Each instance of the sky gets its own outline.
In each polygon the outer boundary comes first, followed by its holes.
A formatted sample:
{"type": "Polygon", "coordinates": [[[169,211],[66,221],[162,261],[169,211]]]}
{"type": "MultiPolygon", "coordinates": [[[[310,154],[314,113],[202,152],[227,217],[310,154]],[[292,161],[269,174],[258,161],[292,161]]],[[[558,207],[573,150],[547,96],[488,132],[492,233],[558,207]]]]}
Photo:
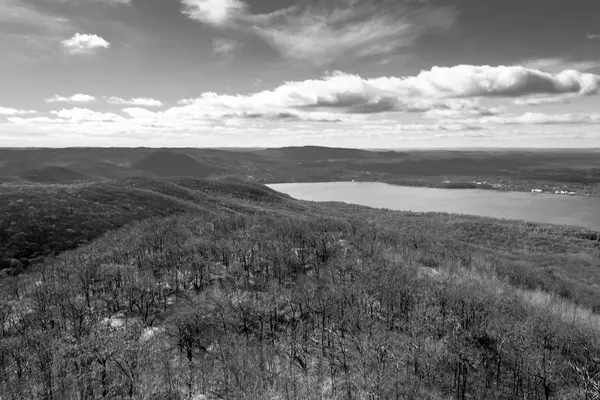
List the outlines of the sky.
{"type": "Polygon", "coordinates": [[[95,0],[0,0],[0,147],[142,146],[151,147],[270,147],[308,145],[368,148],[510,147],[600,147],[600,0],[95,0]]]}

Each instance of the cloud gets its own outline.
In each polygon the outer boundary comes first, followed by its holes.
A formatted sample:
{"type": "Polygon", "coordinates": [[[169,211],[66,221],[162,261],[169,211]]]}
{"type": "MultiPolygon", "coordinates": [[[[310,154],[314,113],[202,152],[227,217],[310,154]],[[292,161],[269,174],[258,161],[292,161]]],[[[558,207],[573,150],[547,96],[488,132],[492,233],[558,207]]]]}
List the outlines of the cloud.
{"type": "MultiPolygon", "coordinates": [[[[146,135],[191,135],[195,133],[218,135],[224,132],[235,132],[240,135],[258,134],[264,137],[280,135],[283,129],[290,136],[298,132],[294,126],[303,125],[307,134],[342,137],[373,135],[396,135],[410,132],[431,136],[492,135],[497,130],[547,129],[556,133],[588,130],[592,138],[598,135],[587,125],[600,124],[600,114],[558,114],[530,113],[511,115],[502,106],[523,99],[523,105],[536,101],[590,95],[597,93],[600,79],[597,75],[570,70],[553,74],[520,66],[480,66],[461,65],[453,67],[435,67],[411,76],[393,76],[368,78],[336,71],[317,79],[286,82],[270,90],[235,95],[206,92],[195,98],[180,100],[177,105],[160,109],[149,109],[162,103],[155,99],[107,97],[106,102],[129,107],[113,112],[76,107],[36,114],[30,117],[12,112],[4,123],[26,131],[80,133],[99,135],[122,135],[142,138],[146,135]]],[[[53,96],[48,102],[89,103],[95,100],[92,95],[75,94],[71,96],[53,96]]]]}
{"type": "Polygon", "coordinates": [[[410,45],[420,36],[428,31],[452,26],[455,16],[454,12],[445,8],[426,8],[410,9],[409,3],[401,1],[365,1],[345,0],[329,8],[330,2],[321,2],[303,7],[292,7],[280,13],[260,17],[253,27],[256,33],[287,58],[309,60],[318,64],[324,64],[348,54],[358,57],[380,56],[391,54],[403,47],[410,45]]]}
{"type": "Polygon", "coordinates": [[[561,114],[552,114],[527,112],[523,114],[515,116],[496,116],[471,119],[465,119],[457,122],[468,124],[476,124],[521,125],[583,125],[600,124],[600,114],[573,114],[569,113],[561,114]]]}
{"type": "Polygon", "coordinates": [[[181,0],[182,5],[184,6],[182,12],[191,19],[215,26],[224,26],[241,17],[246,12],[247,4],[240,0],[181,0]]]}
{"type": "Polygon", "coordinates": [[[167,127],[183,124],[205,123],[209,124],[232,120],[299,121],[328,122],[339,122],[340,118],[336,115],[325,112],[308,113],[290,109],[251,107],[240,106],[236,107],[226,106],[226,101],[220,104],[218,100],[214,102],[206,96],[205,101],[196,99],[188,105],[177,107],[173,107],[161,112],[155,112],[139,107],[128,108],[121,110],[126,114],[136,119],[167,127]]]}
{"type": "Polygon", "coordinates": [[[6,27],[10,29],[12,27],[26,29],[26,34],[54,32],[61,32],[72,28],[72,23],[67,19],[61,16],[43,12],[31,5],[19,0],[0,0],[0,32],[6,27]]]}
{"type": "Polygon", "coordinates": [[[28,118],[20,117],[10,117],[6,120],[16,125],[23,125],[35,127],[41,124],[53,124],[57,121],[55,119],[47,117],[26,117],[28,118]]]}
{"type": "MultiPolygon", "coordinates": [[[[49,3],[67,4],[71,7],[79,6],[83,5],[116,6],[123,5],[128,6],[132,4],[134,0],[43,0],[44,2],[49,3]]],[[[36,0],[41,3],[41,0],[36,0]]]]}
{"type": "Polygon", "coordinates": [[[438,97],[465,97],[488,96],[518,97],[533,94],[545,94],[578,93],[584,95],[597,93],[600,87],[600,76],[573,70],[566,70],[556,74],[552,74],[539,70],[518,66],[482,66],[461,65],[453,67],[434,67],[429,71],[424,71],[415,77],[403,78],[390,78],[386,80],[388,84],[417,94],[438,97]]]}
{"type": "Polygon", "coordinates": [[[226,27],[233,28],[257,35],[285,57],[293,59],[306,60],[316,64],[325,64],[346,55],[357,57],[372,57],[392,54],[401,48],[411,44],[424,33],[447,30],[454,24],[456,13],[452,8],[431,6],[426,3],[407,0],[343,0],[331,1],[325,0],[301,3],[266,14],[251,14],[246,3],[239,0],[181,0],[184,6],[184,13],[195,20],[218,27],[226,27]]]}
{"type": "Polygon", "coordinates": [[[469,117],[492,116],[500,114],[503,112],[503,108],[486,108],[476,103],[469,106],[445,108],[435,108],[425,112],[423,116],[426,118],[445,119],[467,118],[469,117]]]}
{"type": "Polygon", "coordinates": [[[564,103],[562,104],[570,103],[571,100],[577,96],[569,93],[565,95],[537,97],[539,96],[533,97],[519,98],[514,100],[513,103],[520,106],[535,106],[551,104],[564,103]]]}
{"type": "Polygon", "coordinates": [[[94,101],[97,99],[93,96],[84,94],[75,94],[71,96],[66,96],[55,95],[45,101],[51,103],[61,102],[74,103],[89,103],[94,101]]]}
{"type": "Polygon", "coordinates": [[[591,40],[596,40],[600,39],[600,34],[588,34],[587,36],[586,34],[586,39],[591,40]]]}
{"type": "Polygon", "coordinates": [[[215,112],[225,115],[233,111],[251,114],[275,115],[282,112],[309,114],[324,112],[343,120],[345,115],[374,114],[389,112],[421,113],[436,109],[441,111],[431,112],[429,116],[452,117],[499,114],[499,109],[486,109],[470,99],[481,97],[499,97],[520,98],[536,95],[591,95],[597,93],[600,86],[600,76],[571,70],[553,74],[517,66],[478,66],[462,65],[454,67],[435,67],[428,71],[423,71],[416,76],[402,77],[385,77],[366,79],[357,75],[335,72],[320,79],[288,82],[272,90],[267,90],[252,94],[235,96],[206,93],[195,99],[188,99],[178,102],[192,112],[215,112]]]}
{"type": "Polygon", "coordinates": [[[53,13],[48,10],[22,0],[0,0],[0,52],[3,57],[13,61],[38,62],[42,59],[50,57],[57,43],[75,28],[72,21],[60,14],[53,13]]]}
{"type": "Polygon", "coordinates": [[[213,51],[218,54],[229,55],[239,47],[239,43],[237,41],[221,38],[215,38],[213,41],[213,51]]]}
{"type": "Polygon", "coordinates": [[[61,2],[82,3],[94,3],[98,4],[115,5],[131,5],[133,1],[134,0],[54,0],[57,1],[61,2]]]}
{"type": "Polygon", "coordinates": [[[395,126],[396,130],[409,132],[413,131],[420,132],[445,131],[470,131],[485,130],[485,127],[480,125],[456,123],[443,123],[441,124],[399,124],[395,126]]]}
{"type": "Polygon", "coordinates": [[[335,72],[320,79],[285,83],[271,91],[263,91],[247,96],[222,96],[212,93],[206,93],[198,99],[184,101],[183,104],[222,102],[229,107],[282,107],[345,110],[349,112],[362,113],[393,111],[407,111],[436,108],[452,108],[443,102],[444,99],[457,99],[475,97],[516,97],[537,94],[554,94],[569,93],[581,95],[595,94],[600,87],[600,76],[574,71],[566,71],[555,75],[521,67],[460,65],[455,67],[434,67],[415,76],[403,77],[384,77],[368,79],[341,72],[335,72]]]}
{"type": "Polygon", "coordinates": [[[518,64],[526,68],[540,70],[546,72],[555,73],[569,70],[573,70],[585,72],[593,69],[600,68],[600,61],[572,61],[562,58],[545,58],[541,59],[525,60],[518,64]]]}
{"type": "Polygon", "coordinates": [[[512,98],[523,101],[522,105],[530,103],[548,101],[534,96],[569,98],[597,93],[600,82],[600,76],[573,71],[552,74],[520,67],[500,67],[462,65],[455,67],[436,67],[413,76],[403,77],[383,77],[368,79],[340,72],[335,72],[320,79],[287,82],[271,90],[266,90],[247,95],[224,95],[210,92],[204,93],[197,98],[180,100],[178,106],[167,110],[162,114],[155,114],[155,118],[174,117],[183,119],[218,120],[234,118],[278,120],[286,117],[309,121],[359,121],[370,116],[398,113],[408,113],[427,118],[452,120],[473,119],[498,116],[505,111],[502,107],[485,107],[479,101],[484,98],[512,98]]]}
{"type": "Polygon", "coordinates": [[[527,113],[515,118],[514,123],[521,124],[600,124],[600,114],[555,114],[533,113],[527,113]]]}
{"type": "Polygon", "coordinates": [[[23,115],[28,114],[35,114],[36,112],[35,110],[31,110],[19,109],[12,108],[0,107],[0,115],[5,116],[23,115]]]}
{"type": "Polygon", "coordinates": [[[235,51],[236,49],[240,47],[240,44],[234,40],[225,39],[221,38],[217,38],[213,40],[213,51],[218,54],[229,55],[235,51]]]}
{"type": "MultiPolygon", "coordinates": [[[[180,100],[177,106],[154,112],[146,108],[163,105],[159,100],[144,98],[125,99],[111,96],[106,100],[112,104],[132,106],[121,110],[126,117],[113,113],[91,114],[90,110],[77,108],[52,114],[58,117],[90,122],[119,121],[132,129],[149,126],[170,130],[227,123],[231,121],[262,121],[272,123],[296,121],[359,124],[372,123],[374,119],[392,120],[384,123],[397,123],[400,114],[409,119],[429,118],[439,120],[437,130],[443,130],[442,126],[481,126],[487,124],[539,124],[545,119],[537,114],[526,114],[521,118],[502,115],[506,111],[501,107],[488,107],[483,104],[485,98],[509,98],[514,101],[523,99],[523,105],[555,97],[590,95],[598,91],[600,76],[574,71],[553,74],[517,66],[477,66],[462,65],[454,67],[436,67],[413,76],[366,78],[337,71],[318,79],[287,82],[271,90],[265,90],[245,95],[232,95],[206,92],[195,98],[180,100]]],[[[94,100],[93,96],[78,94],[68,97],[55,95],[49,102],[89,103],[94,100]]],[[[546,119],[553,122],[570,124],[595,121],[589,118],[570,115],[546,119]]]]}
{"type": "Polygon", "coordinates": [[[87,122],[115,122],[124,121],[126,118],[113,113],[106,113],[98,112],[85,108],[76,108],[64,109],[57,111],[51,111],[52,114],[65,121],[76,123],[87,122]]]}
{"type": "Polygon", "coordinates": [[[129,108],[126,108],[122,110],[122,111],[128,115],[133,118],[140,119],[144,119],[151,120],[156,118],[156,114],[153,112],[144,108],[138,107],[133,107],[129,108]]]}
{"type": "Polygon", "coordinates": [[[117,97],[110,97],[106,99],[109,104],[118,105],[125,105],[147,107],[160,107],[164,104],[159,100],[151,98],[137,98],[125,99],[117,97]]]}
{"type": "Polygon", "coordinates": [[[86,34],[76,33],[73,37],[63,40],[61,43],[67,50],[70,54],[88,54],[93,52],[98,49],[106,49],[110,48],[110,43],[101,37],[97,35],[93,34],[86,34]]]}

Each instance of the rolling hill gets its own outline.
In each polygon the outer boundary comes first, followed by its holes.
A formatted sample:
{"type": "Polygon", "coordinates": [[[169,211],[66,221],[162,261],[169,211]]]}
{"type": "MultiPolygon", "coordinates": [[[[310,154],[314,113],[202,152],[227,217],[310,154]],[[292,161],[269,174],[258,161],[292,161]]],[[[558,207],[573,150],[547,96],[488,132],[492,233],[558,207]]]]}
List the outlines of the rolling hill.
{"type": "Polygon", "coordinates": [[[18,177],[25,181],[37,183],[52,184],[68,184],[80,182],[89,181],[90,177],[64,167],[58,166],[49,166],[45,167],[27,170],[18,174],[18,177]]]}
{"type": "Polygon", "coordinates": [[[165,177],[174,176],[186,176],[204,178],[222,172],[219,168],[203,163],[196,161],[191,157],[181,153],[165,151],[157,151],[150,154],[139,161],[132,165],[132,169],[151,173],[157,176],[165,177]]]}
{"type": "Polygon", "coordinates": [[[11,263],[26,266],[34,259],[54,255],[89,242],[109,231],[130,223],[153,217],[175,215],[185,213],[201,216],[242,213],[247,214],[286,211],[303,211],[307,209],[288,197],[263,186],[246,182],[201,180],[190,178],[168,181],[140,177],[117,180],[68,185],[54,185],[9,184],[0,190],[0,214],[5,216],[0,223],[0,269],[9,267],[11,263]]]}

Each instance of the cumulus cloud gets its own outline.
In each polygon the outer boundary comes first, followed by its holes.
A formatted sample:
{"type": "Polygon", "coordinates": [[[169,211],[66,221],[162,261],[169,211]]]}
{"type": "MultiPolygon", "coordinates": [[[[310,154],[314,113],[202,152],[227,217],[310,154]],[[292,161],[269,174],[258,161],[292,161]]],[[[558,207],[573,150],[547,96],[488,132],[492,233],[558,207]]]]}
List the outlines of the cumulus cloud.
{"type": "Polygon", "coordinates": [[[0,115],[5,116],[25,115],[28,114],[35,114],[36,112],[35,110],[31,110],[19,109],[12,108],[0,107],[0,115]]]}
{"type": "Polygon", "coordinates": [[[103,38],[97,35],[93,34],[86,34],[76,33],[73,37],[61,41],[61,43],[70,54],[88,54],[93,52],[99,49],[106,49],[110,48],[110,43],[103,38]]]}
{"type": "Polygon", "coordinates": [[[479,126],[484,123],[505,123],[501,116],[505,112],[502,107],[489,107],[482,105],[480,99],[500,96],[524,99],[524,103],[534,101],[532,96],[578,96],[597,92],[598,76],[573,72],[551,74],[519,67],[459,66],[450,68],[435,68],[410,77],[386,77],[366,79],[359,76],[336,72],[319,79],[291,82],[287,82],[272,90],[266,90],[247,95],[226,95],[210,92],[204,93],[196,98],[180,100],[177,107],[173,107],[161,112],[154,112],[140,108],[129,108],[122,111],[134,118],[143,119],[149,123],[170,126],[180,123],[198,123],[202,121],[254,120],[285,121],[303,121],[364,123],[370,116],[387,118],[398,113],[408,113],[426,118],[445,120],[452,126],[479,126]]]}
{"type": "MultiPolygon", "coordinates": [[[[148,126],[170,130],[226,123],[230,121],[247,121],[291,122],[295,121],[361,124],[372,123],[372,119],[387,120],[386,124],[397,123],[398,114],[412,115],[410,118],[438,119],[437,131],[461,126],[468,130],[487,124],[541,124],[545,119],[553,123],[590,123],[596,121],[592,117],[569,115],[550,118],[535,113],[517,117],[505,116],[503,107],[483,105],[485,99],[502,97],[524,101],[519,105],[531,105],[536,101],[541,103],[550,99],[588,95],[598,92],[600,76],[571,70],[554,74],[517,66],[475,66],[463,65],[454,67],[436,67],[413,76],[366,78],[336,71],[319,79],[287,82],[275,88],[245,95],[227,95],[207,91],[196,98],[180,100],[176,106],[155,112],[147,108],[162,105],[160,101],[148,98],[125,99],[116,97],[106,98],[109,103],[128,106],[121,110],[123,114],[105,113],[98,114],[86,109],[76,108],[53,112],[54,117],[64,120],[92,123],[109,122],[126,124],[130,128],[148,126]]],[[[68,97],[55,95],[49,102],[89,103],[94,100],[93,96],[78,94],[68,97]]]]}
{"type": "Polygon", "coordinates": [[[324,111],[351,114],[369,114],[398,111],[411,112],[424,112],[435,109],[448,110],[447,114],[471,113],[480,115],[493,114],[499,110],[488,110],[468,99],[476,97],[519,97],[543,94],[591,95],[597,92],[600,86],[600,76],[571,70],[553,74],[521,67],[460,65],[455,67],[436,67],[412,77],[385,77],[366,79],[356,75],[337,72],[319,79],[293,82],[288,82],[274,89],[243,96],[220,95],[215,93],[206,93],[195,99],[181,100],[181,104],[191,109],[206,110],[236,110],[244,112],[265,112],[300,111],[305,112],[324,111]]]}
{"type": "Polygon", "coordinates": [[[429,71],[424,71],[415,77],[405,78],[389,78],[388,83],[392,86],[400,87],[413,92],[429,96],[471,97],[480,96],[496,96],[515,97],[533,94],[545,94],[578,93],[584,95],[597,93],[600,87],[600,76],[573,70],[565,70],[556,74],[519,66],[482,66],[461,65],[453,67],[434,67],[429,71]]]}
{"type": "Polygon", "coordinates": [[[183,12],[191,18],[213,26],[234,28],[257,35],[287,58],[307,60],[317,64],[327,63],[347,54],[357,57],[379,56],[393,53],[400,48],[411,44],[424,33],[449,29],[453,24],[457,14],[452,8],[431,6],[426,3],[409,0],[347,0],[304,2],[266,14],[251,14],[246,3],[240,0],[181,0],[184,6],[183,12]]]}
{"type": "MultiPolygon", "coordinates": [[[[275,136],[283,129],[294,134],[296,125],[309,125],[324,135],[335,130],[343,133],[361,135],[365,132],[387,132],[391,135],[400,132],[426,133],[430,135],[460,135],[463,131],[477,135],[484,130],[486,135],[496,129],[523,129],[527,126],[556,125],[555,130],[566,129],[568,125],[580,130],[585,129],[585,125],[600,124],[600,114],[556,114],[530,113],[510,116],[501,105],[523,99],[522,105],[533,105],[533,101],[550,101],[555,98],[575,97],[597,93],[600,77],[593,74],[569,70],[555,74],[518,66],[475,66],[463,65],[454,67],[435,67],[412,76],[367,78],[341,72],[334,72],[318,79],[287,82],[275,88],[248,94],[230,95],[211,92],[202,93],[198,97],[179,101],[177,105],[163,109],[148,109],[159,104],[158,100],[143,98],[106,98],[109,103],[127,106],[117,112],[102,112],[79,107],[63,109],[28,117],[13,112],[7,119],[11,124],[39,129],[46,132],[109,132],[139,135],[151,132],[163,132],[170,134],[212,131],[216,134],[222,129],[238,129],[244,132],[268,130],[275,136]],[[333,123],[335,128],[326,128],[323,123],[333,123]]],[[[48,102],[88,103],[94,100],[93,96],[78,94],[70,96],[53,96],[48,102]]]]}
{"type": "Polygon", "coordinates": [[[71,96],[64,96],[56,95],[46,100],[49,103],[65,102],[68,103],[89,103],[94,101],[97,99],[93,96],[84,94],[75,94],[71,96]]]}
{"type": "Polygon", "coordinates": [[[106,99],[109,104],[118,105],[140,106],[143,107],[160,107],[164,104],[159,100],[151,98],[147,98],[141,97],[137,98],[125,99],[117,97],[110,97],[106,99]]]}
{"type": "Polygon", "coordinates": [[[85,108],[80,108],[76,107],[69,109],[64,109],[57,111],[51,111],[52,114],[61,119],[67,121],[76,123],[85,122],[115,122],[124,121],[126,118],[113,113],[104,113],[95,111],[85,108]]]}

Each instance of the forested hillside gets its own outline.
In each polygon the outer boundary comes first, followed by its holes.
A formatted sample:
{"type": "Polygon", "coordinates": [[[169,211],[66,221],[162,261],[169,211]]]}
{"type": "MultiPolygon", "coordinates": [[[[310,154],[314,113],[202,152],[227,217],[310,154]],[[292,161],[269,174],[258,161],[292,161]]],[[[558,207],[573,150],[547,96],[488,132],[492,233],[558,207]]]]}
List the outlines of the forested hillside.
{"type": "Polygon", "coordinates": [[[597,260],[600,249],[593,233],[557,227],[438,214],[415,214],[373,210],[355,206],[299,202],[262,187],[232,180],[217,181],[185,179],[160,181],[137,178],[103,185],[73,186],[68,196],[50,186],[35,196],[9,194],[12,230],[20,224],[19,198],[34,205],[39,215],[57,215],[57,220],[30,219],[62,235],[59,220],[91,227],[104,224],[82,242],[74,232],[72,251],[57,248],[42,261],[0,279],[0,399],[512,399],[595,399],[600,385],[600,319],[597,313],[597,260]],[[68,217],[69,204],[76,199],[91,208],[75,217],[68,217]],[[94,208],[100,192],[115,199],[106,210],[94,208]],[[145,209],[164,212],[154,218],[137,210],[150,199],[156,205],[145,209]],[[589,271],[587,281],[574,279],[574,271],[589,271]]]}
{"type": "Polygon", "coordinates": [[[167,180],[139,177],[71,185],[47,185],[13,184],[0,188],[0,211],[6,218],[0,219],[0,269],[9,268],[20,270],[30,264],[42,261],[44,257],[51,256],[89,242],[106,232],[132,222],[156,216],[165,216],[187,213],[199,215],[218,215],[240,212],[248,213],[273,211],[283,207],[298,210],[307,208],[295,205],[288,196],[275,192],[264,186],[234,179],[214,180],[204,180],[189,178],[167,180]]]}

